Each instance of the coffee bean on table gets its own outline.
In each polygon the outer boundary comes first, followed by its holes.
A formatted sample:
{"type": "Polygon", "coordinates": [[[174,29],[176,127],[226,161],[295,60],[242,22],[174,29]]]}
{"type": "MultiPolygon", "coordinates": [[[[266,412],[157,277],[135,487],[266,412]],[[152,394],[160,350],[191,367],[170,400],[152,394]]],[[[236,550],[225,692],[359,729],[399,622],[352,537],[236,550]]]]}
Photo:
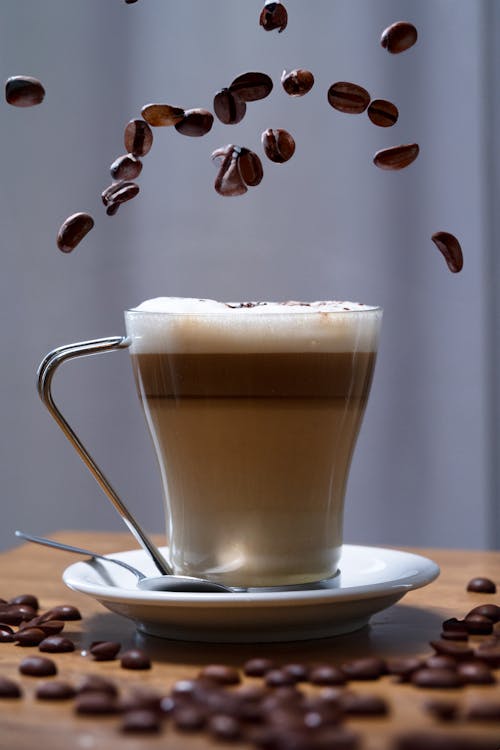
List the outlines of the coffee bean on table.
{"type": "Polygon", "coordinates": [[[151,103],[144,106],[141,111],[142,116],[146,123],[154,127],[173,126],[182,121],[184,117],[185,113],[184,109],[166,104],[151,103]]]}
{"type": "Polygon", "coordinates": [[[498,741],[492,738],[472,736],[461,732],[452,734],[446,733],[447,734],[425,731],[416,731],[402,734],[396,738],[391,750],[498,750],[498,741]]]}
{"type": "Polygon", "coordinates": [[[335,666],[325,665],[318,665],[310,669],[309,676],[309,681],[315,685],[343,685],[346,681],[346,676],[343,670],[335,666]]]}
{"type": "Polygon", "coordinates": [[[9,625],[5,624],[0,624],[0,643],[14,642],[14,634],[12,629],[9,625]]]}
{"type": "Polygon", "coordinates": [[[296,681],[294,676],[281,669],[273,669],[266,673],[264,678],[266,686],[273,687],[290,686],[295,685],[296,681]]]}
{"type": "Polygon", "coordinates": [[[446,620],[442,622],[442,630],[445,632],[453,632],[457,631],[461,633],[465,630],[464,620],[460,620],[454,617],[446,620]]]}
{"type": "Polygon", "coordinates": [[[475,635],[490,635],[493,631],[493,621],[486,616],[478,614],[474,614],[465,616],[464,623],[465,627],[468,633],[475,635]]]}
{"type": "Polygon", "coordinates": [[[485,663],[492,668],[500,668],[500,645],[481,644],[474,650],[474,657],[479,660],[485,663]]]}
{"type": "Polygon", "coordinates": [[[142,170],[142,162],[137,158],[131,154],[126,154],[117,158],[110,166],[110,172],[113,179],[118,180],[133,180],[138,177],[142,170]]]}
{"type": "Polygon", "coordinates": [[[42,84],[38,79],[28,76],[14,76],[7,79],[5,86],[5,96],[7,103],[17,107],[29,107],[37,105],[41,103],[45,96],[45,90],[42,84]]]}
{"type": "Polygon", "coordinates": [[[381,169],[388,170],[398,170],[408,167],[418,156],[419,152],[419,148],[418,144],[406,144],[384,149],[377,151],[373,159],[374,164],[381,169]]]}
{"type": "Polygon", "coordinates": [[[121,648],[121,644],[119,642],[103,641],[98,641],[91,644],[89,651],[90,653],[96,661],[107,661],[115,659],[121,648]]]}
{"type": "Polygon", "coordinates": [[[119,707],[115,696],[105,692],[99,691],[94,692],[88,691],[78,694],[75,703],[75,712],[82,715],[110,715],[118,713],[119,707]]]}
{"type": "Polygon", "coordinates": [[[81,682],[77,685],[76,690],[78,694],[88,692],[104,692],[114,696],[118,696],[118,691],[117,687],[113,681],[100,675],[95,675],[91,674],[84,677],[81,682]]]}
{"type": "Polygon", "coordinates": [[[173,721],[176,728],[183,731],[190,732],[202,730],[206,722],[206,714],[204,710],[195,706],[185,705],[174,709],[173,716],[173,721]]]}
{"type": "Polygon", "coordinates": [[[147,654],[142,649],[133,648],[123,653],[120,660],[121,667],[125,669],[136,670],[146,670],[151,668],[151,662],[147,654]]]}
{"type": "Polygon", "coordinates": [[[494,623],[500,621],[500,606],[493,604],[485,604],[483,605],[479,605],[475,607],[466,614],[470,615],[475,614],[479,614],[487,617],[493,621],[494,623]]]}
{"type": "Polygon", "coordinates": [[[45,633],[42,629],[33,627],[31,628],[25,628],[21,629],[15,634],[14,639],[18,645],[24,647],[35,646],[41,643],[46,637],[45,633]]]}
{"type": "Polygon", "coordinates": [[[484,662],[464,662],[457,665],[457,672],[465,684],[494,684],[496,680],[490,668],[484,662]]]}
{"type": "Polygon", "coordinates": [[[94,226],[94,219],[87,213],[81,211],[70,216],[64,221],[59,230],[57,236],[57,246],[63,252],[68,253],[74,250],[76,247],[94,226]]]}
{"type": "Polygon", "coordinates": [[[183,135],[194,137],[201,137],[205,135],[211,130],[214,120],[213,115],[207,110],[198,108],[194,109],[186,110],[182,119],[175,124],[175,129],[183,135]]]}
{"type": "Polygon", "coordinates": [[[256,676],[260,677],[263,676],[272,669],[276,668],[275,664],[272,660],[265,658],[260,658],[256,657],[246,661],[243,667],[244,674],[248,676],[256,676]]]}
{"type": "Polygon", "coordinates": [[[288,72],[286,70],[282,72],[281,82],[284,89],[287,94],[294,97],[301,97],[308,93],[312,88],[314,84],[314,75],[310,71],[303,69],[295,69],[288,72]]]}
{"type": "Polygon", "coordinates": [[[308,681],[309,677],[310,670],[308,666],[304,664],[300,663],[288,663],[280,668],[288,674],[293,676],[296,682],[303,682],[308,681]]]}
{"type": "Polygon", "coordinates": [[[477,577],[470,580],[467,585],[467,591],[472,592],[493,594],[497,591],[495,582],[488,578],[484,577],[477,577]]]}
{"type": "Polygon", "coordinates": [[[252,71],[241,74],[234,79],[229,88],[232,93],[237,95],[242,102],[253,102],[267,97],[271,92],[273,88],[273,83],[271,78],[266,73],[252,71]]]}
{"type": "Polygon", "coordinates": [[[441,654],[434,654],[426,659],[424,665],[426,668],[435,669],[433,668],[442,669],[440,668],[449,669],[456,669],[457,663],[456,659],[452,656],[441,654]]]}
{"type": "Polygon", "coordinates": [[[215,682],[221,685],[235,685],[241,683],[241,678],[239,672],[236,668],[221,664],[209,664],[201,669],[199,676],[201,678],[206,678],[215,682]]]}
{"type": "Polygon", "coordinates": [[[44,677],[54,675],[57,673],[57,668],[55,662],[48,658],[37,656],[30,656],[21,661],[19,668],[20,674],[37,677],[44,677]]]}
{"type": "Polygon", "coordinates": [[[19,685],[13,680],[9,678],[0,676],[0,699],[5,698],[20,698],[22,695],[22,691],[19,685]]]}
{"type": "Polygon", "coordinates": [[[493,701],[484,700],[471,705],[466,712],[465,719],[474,720],[500,722],[500,701],[493,701]]]}
{"type": "Polygon", "coordinates": [[[261,12],[259,22],[260,26],[262,26],[264,30],[269,31],[277,29],[279,33],[285,30],[288,22],[288,14],[284,5],[280,2],[274,2],[271,0],[267,0],[264,7],[261,12]]]}
{"type": "Polygon", "coordinates": [[[430,644],[438,654],[448,655],[456,659],[468,659],[472,658],[474,652],[472,647],[465,644],[442,640],[435,641],[431,641],[430,644]]]}
{"type": "Polygon", "coordinates": [[[428,700],[424,705],[424,708],[434,717],[442,721],[450,722],[457,718],[459,714],[459,705],[457,702],[440,699],[428,700]]]}
{"type": "Polygon", "coordinates": [[[42,683],[38,685],[35,694],[37,699],[44,700],[67,700],[72,698],[75,696],[76,692],[72,685],[66,682],[57,680],[53,680],[53,681],[42,683]]]}
{"type": "Polygon", "coordinates": [[[242,735],[242,727],[240,723],[235,717],[222,714],[214,714],[208,720],[207,727],[208,731],[214,738],[226,741],[237,741],[242,735]]]}
{"type": "Polygon", "coordinates": [[[161,728],[161,723],[156,711],[147,709],[137,709],[128,711],[124,714],[120,728],[122,732],[142,734],[142,733],[151,734],[158,733],[161,728]]]}
{"type": "Polygon", "coordinates": [[[367,111],[368,116],[372,123],[380,127],[391,127],[397,122],[399,114],[398,109],[392,102],[382,99],[376,99],[371,101],[367,111]]]}
{"type": "MultiPolygon", "coordinates": [[[[461,272],[463,265],[463,253],[459,242],[457,238],[449,232],[440,231],[433,234],[431,238],[434,243],[442,254],[451,272],[456,273],[461,272]]],[[[485,579],[474,579],[468,585],[467,590],[482,593],[495,593],[496,589],[494,582],[484,584],[485,579]],[[491,589],[491,583],[495,589],[486,591],[482,586],[486,584],[486,588],[491,589]],[[481,588],[475,588],[478,584],[481,588]],[[481,583],[477,583],[479,580],[481,583]]]]}
{"type": "Polygon", "coordinates": [[[385,661],[376,657],[367,657],[350,661],[342,664],[341,669],[348,679],[363,680],[375,680],[387,673],[387,667],[385,661]]]}
{"type": "Polygon", "coordinates": [[[137,157],[142,157],[148,154],[152,146],[153,140],[153,134],[151,129],[147,122],[141,119],[133,119],[127,123],[124,132],[124,143],[126,151],[137,157]]]}
{"type": "Polygon", "coordinates": [[[219,120],[225,124],[237,124],[242,120],[246,112],[246,103],[235,93],[228,88],[224,88],[215,95],[213,104],[215,113],[219,120]]]}
{"type": "Polygon", "coordinates": [[[40,623],[37,627],[39,627],[47,636],[59,634],[64,628],[64,622],[59,620],[48,620],[50,621],[40,623]]]}
{"type": "Polygon", "coordinates": [[[38,647],[41,652],[58,653],[73,652],[75,649],[75,645],[73,641],[61,635],[51,635],[46,637],[40,642],[38,647]]]}
{"type": "Polygon", "coordinates": [[[266,156],[272,161],[276,163],[283,163],[289,160],[293,155],[295,151],[295,142],[290,133],[283,129],[268,129],[262,133],[261,140],[266,156]]]}
{"type": "Polygon", "coordinates": [[[423,666],[422,660],[416,657],[401,657],[387,660],[386,665],[388,674],[398,677],[402,681],[408,680],[411,674],[423,666]]]}
{"type": "Polygon", "coordinates": [[[27,605],[4,605],[0,612],[0,621],[8,625],[19,625],[24,621],[32,619],[35,614],[35,610],[27,605]]]}
{"type": "Polygon", "coordinates": [[[16,605],[27,605],[31,607],[37,611],[39,608],[39,603],[37,597],[31,594],[23,594],[12,598],[8,602],[9,604],[16,605]]]}
{"type": "Polygon", "coordinates": [[[336,82],[329,87],[328,94],[328,101],[332,107],[344,113],[353,114],[360,114],[366,110],[370,102],[371,97],[367,90],[357,84],[346,82],[336,82]]]}
{"type": "Polygon", "coordinates": [[[396,22],[385,29],[382,33],[380,41],[381,45],[389,52],[393,54],[397,54],[407,50],[416,43],[418,36],[417,29],[413,24],[406,22],[396,22]]]}
{"type": "Polygon", "coordinates": [[[436,668],[430,669],[424,668],[413,673],[410,679],[411,683],[417,687],[432,688],[457,688],[462,687],[463,682],[455,669],[436,668]]]}
{"type": "Polygon", "coordinates": [[[380,696],[367,694],[355,693],[346,693],[342,698],[340,702],[340,706],[343,713],[350,716],[381,716],[389,714],[389,706],[386,700],[380,696]]]}

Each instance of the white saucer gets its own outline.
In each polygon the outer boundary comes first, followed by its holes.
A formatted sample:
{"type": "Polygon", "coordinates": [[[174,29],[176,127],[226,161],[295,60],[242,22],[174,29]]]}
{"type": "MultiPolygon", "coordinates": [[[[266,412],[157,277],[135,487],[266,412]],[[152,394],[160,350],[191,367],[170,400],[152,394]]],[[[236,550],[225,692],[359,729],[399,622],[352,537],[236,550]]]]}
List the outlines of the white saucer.
{"type": "MultiPolygon", "coordinates": [[[[432,560],[410,553],[386,548],[344,545],[340,563],[340,575],[308,589],[266,592],[224,593],[193,593],[144,591],[137,589],[135,576],[113,563],[77,562],[63,572],[64,583],[72,589],[90,595],[110,610],[133,620],[140,631],[153,635],[177,640],[211,642],[273,642],[314,639],[352,632],[365,626],[373,614],[392,605],[409,591],[427,585],[439,575],[439,568],[432,560]]],[[[133,550],[110,555],[133,565],[148,575],[157,575],[154,565],[143,550],[133,550]]]]}

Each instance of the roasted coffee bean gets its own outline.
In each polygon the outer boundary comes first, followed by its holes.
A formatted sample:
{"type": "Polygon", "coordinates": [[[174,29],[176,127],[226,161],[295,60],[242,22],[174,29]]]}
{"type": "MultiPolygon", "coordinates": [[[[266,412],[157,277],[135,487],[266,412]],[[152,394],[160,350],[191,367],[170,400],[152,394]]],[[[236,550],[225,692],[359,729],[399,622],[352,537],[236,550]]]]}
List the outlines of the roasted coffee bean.
{"type": "Polygon", "coordinates": [[[295,151],[295,142],[292,136],[285,129],[268,129],[262,133],[261,139],[263,147],[267,157],[272,161],[276,163],[283,163],[289,160],[293,155],[295,151]]]}
{"type": "Polygon", "coordinates": [[[131,154],[126,154],[117,158],[110,166],[110,172],[113,179],[118,180],[133,180],[139,176],[142,170],[142,162],[137,158],[131,154]]]}
{"type": "Polygon", "coordinates": [[[263,9],[260,15],[259,24],[267,31],[271,31],[277,29],[280,34],[286,28],[288,21],[288,14],[284,5],[280,2],[274,2],[271,0],[267,0],[263,9]]]}
{"type": "Polygon", "coordinates": [[[118,696],[118,691],[117,687],[113,681],[99,675],[86,675],[77,686],[76,690],[78,694],[89,692],[95,693],[96,692],[103,692],[113,696],[118,696]]]}
{"type": "Polygon", "coordinates": [[[425,660],[424,667],[432,669],[436,668],[439,669],[455,669],[457,665],[457,660],[453,657],[448,655],[440,654],[436,654],[429,657],[425,660]]]}
{"type": "Polygon", "coordinates": [[[5,698],[20,698],[22,695],[22,691],[19,685],[13,680],[9,678],[0,676],[0,699],[5,698]]]}
{"type": "Polygon", "coordinates": [[[73,641],[61,635],[53,635],[45,637],[40,643],[38,647],[41,652],[60,653],[71,652],[75,650],[75,645],[73,641]]]}
{"type": "Polygon", "coordinates": [[[14,634],[12,629],[9,625],[5,624],[0,624],[0,643],[14,642],[14,634]]]}
{"type": "Polygon", "coordinates": [[[273,669],[266,673],[264,680],[266,685],[270,687],[274,687],[289,686],[296,684],[296,680],[294,676],[288,673],[282,669],[273,669]]]}
{"type": "Polygon", "coordinates": [[[86,715],[110,715],[118,713],[119,708],[118,703],[115,697],[108,693],[100,691],[93,692],[87,691],[77,695],[75,703],[75,710],[77,714],[86,715]]]}
{"type": "Polygon", "coordinates": [[[242,102],[251,102],[260,100],[266,98],[271,92],[273,88],[273,84],[272,80],[266,73],[252,71],[241,74],[233,80],[229,88],[232,93],[237,95],[242,102]]]}
{"type": "Polygon", "coordinates": [[[465,644],[452,642],[452,641],[439,640],[437,641],[431,641],[430,644],[438,654],[450,656],[457,660],[459,659],[463,660],[472,658],[474,653],[473,648],[465,644]]]}
{"type": "Polygon", "coordinates": [[[500,606],[493,604],[486,604],[482,605],[478,605],[468,612],[468,615],[479,614],[487,617],[495,623],[500,621],[500,606]]]}
{"type": "Polygon", "coordinates": [[[361,680],[375,680],[387,673],[387,667],[385,661],[376,657],[367,657],[350,661],[342,664],[341,669],[348,679],[361,680]]]}
{"type": "Polygon", "coordinates": [[[5,87],[5,97],[8,104],[19,107],[29,107],[37,105],[41,103],[45,96],[45,89],[39,80],[35,78],[27,76],[15,76],[7,79],[5,87]]]}
{"type": "Polygon", "coordinates": [[[122,645],[118,642],[104,641],[99,641],[91,644],[89,651],[90,653],[96,661],[106,661],[113,660],[117,655],[122,645]]]}
{"type": "Polygon", "coordinates": [[[493,631],[493,623],[491,619],[483,615],[477,614],[474,614],[465,616],[464,624],[468,633],[475,635],[490,635],[493,631]]]}
{"type": "Polygon", "coordinates": [[[50,621],[40,623],[36,627],[40,628],[45,634],[47,636],[59,634],[64,628],[64,622],[59,620],[48,620],[50,621]]]}
{"type": "Polygon", "coordinates": [[[496,593],[496,586],[495,582],[488,578],[484,577],[477,577],[472,579],[471,579],[467,585],[467,591],[472,592],[493,594],[496,593]]]}
{"type": "Polygon", "coordinates": [[[456,618],[450,618],[442,622],[442,628],[443,632],[464,632],[465,628],[464,620],[460,620],[456,618]]]}
{"type": "Polygon", "coordinates": [[[147,654],[141,649],[134,648],[127,651],[121,656],[120,663],[122,668],[136,670],[146,670],[151,668],[151,661],[147,654]]]}
{"type": "Polygon", "coordinates": [[[134,198],[139,192],[139,187],[135,182],[129,181],[122,181],[120,182],[113,183],[104,190],[101,196],[104,204],[108,207],[112,205],[117,206],[134,198]]]}
{"type": "Polygon", "coordinates": [[[22,660],[19,666],[19,671],[25,675],[37,677],[44,677],[54,675],[57,673],[57,668],[55,663],[51,659],[38,656],[31,656],[22,660]]]}
{"type": "Polygon", "coordinates": [[[475,658],[485,663],[492,668],[500,668],[500,645],[481,644],[476,649],[474,653],[475,658]]]}
{"type": "Polygon", "coordinates": [[[227,88],[223,88],[214,96],[214,111],[219,120],[225,124],[237,124],[242,120],[246,112],[246,103],[234,92],[227,88]]]}
{"type": "Polygon", "coordinates": [[[471,705],[466,712],[465,717],[466,719],[473,720],[500,722],[500,701],[493,701],[484,700],[471,705]]]}
{"type": "MultiPolygon", "coordinates": [[[[94,226],[94,219],[87,213],[81,211],[70,216],[64,221],[59,230],[57,236],[57,246],[63,252],[68,253],[74,250],[76,247],[94,226]]],[[[57,617],[57,619],[65,619],[63,618],[57,617]]]]}
{"type": "Polygon", "coordinates": [[[67,700],[72,698],[75,696],[76,692],[72,685],[63,681],[53,680],[53,681],[42,683],[38,685],[35,694],[37,699],[44,700],[67,700]]]}
{"type": "Polygon", "coordinates": [[[372,123],[380,127],[391,127],[397,122],[399,114],[398,109],[392,102],[382,99],[376,99],[371,101],[367,111],[368,116],[372,123]]]}
{"type": "Polygon", "coordinates": [[[453,701],[441,700],[437,699],[428,701],[424,704],[424,708],[435,718],[444,721],[449,722],[455,720],[459,714],[459,704],[453,701]]]}
{"type": "Polygon", "coordinates": [[[232,667],[221,664],[211,664],[202,668],[199,674],[200,678],[209,680],[217,683],[221,685],[233,685],[241,683],[241,678],[238,670],[232,667]]]}
{"type": "Polygon", "coordinates": [[[176,728],[183,731],[190,732],[199,731],[205,726],[206,720],[206,713],[202,709],[195,706],[186,705],[174,709],[173,714],[173,721],[176,728]]]}
{"type": "Polygon", "coordinates": [[[400,53],[410,48],[416,43],[418,36],[417,30],[413,24],[406,22],[396,22],[385,29],[382,33],[380,41],[381,45],[389,52],[395,54],[400,53]]]}
{"type": "Polygon", "coordinates": [[[341,700],[340,705],[342,712],[347,715],[356,716],[383,716],[389,714],[389,708],[388,704],[381,696],[368,694],[346,693],[341,700]]]}
{"type": "Polygon", "coordinates": [[[159,732],[161,728],[161,723],[156,711],[145,709],[137,709],[135,710],[127,711],[123,717],[120,728],[122,732],[128,733],[147,734],[154,734],[159,732]]]}
{"type": "Polygon", "coordinates": [[[437,668],[429,669],[423,668],[413,673],[410,679],[412,684],[418,687],[433,688],[460,688],[463,684],[462,680],[455,669],[441,669],[437,668]]]}
{"type": "Polygon", "coordinates": [[[343,685],[346,681],[346,676],[343,670],[339,669],[338,667],[327,665],[318,665],[310,669],[309,680],[312,684],[319,685],[343,685]]]}
{"type": "Polygon", "coordinates": [[[489,667],[484,662],[463,662],[458,665],[457,672],[465,684],[494,684],[496,680],[489,667]]]}
{"type": "Polygon", "coordinates": [[[150,103],[144,106],[141,111],[142,116],[146,123],[154,127],[173,126],[181,122],[185,115],[185,110],[181,108],[165,104],[150,103]]]}
{"type": "Polygon", "coordinates": [[[126,151],[137,157],[143,157],[150,151],[153,141],[153,134],[151,129],[147,122],[141,119],[133,119],[127,123],[124,132],[124,143],[126,151]]]}
{"type": "Polygon", "coordinates": [[[441,639],[455,641],[467,641],[469,636],[469,631],[465,630],[443,631],[441,632],[440,637],[441,639]]]}
{"type": "Polygon", "coordinates": [[[232,716],[221,714],[215,714],[210,717],[207,724],[208,731],[214,738],[226,741],[234,741],[239,740],[242,735],[242,728],[240,722],[232,716]]]}
{"type": "Polygon", "coordinates": [[[250,187],[257,186],[262,181],[263,175],[263,168],[260,158],[252,151],[246,148],[241,148],[238,161],[239,170],[242,178],[245,184],[250,187]]]}
{"type": "Polygon", "coordinates": [[[284,70],[281,77],[281,82],[284,89],[287,94],[294,97],[300,97],[308,93],[312,88],[314,84],[314,76],[310,71],[303,69],[296,69],[288,72],[284,70]]]}
{"type": "Polygon", "coordinates": [[[381,169],[388,170],[397,170],[402,169],[410,165],[418,156],[419,152],[419,148],[418,144],[406,144],[380,150],[376,152],[373,161],[375,165],[381,169]]]}
{"type": "Polygon", "coordinates": [[[346,82],[336,82],[329,87],[328,94],[328,100],[331,106],[341,112],[351,114],[359,114],[365,111],[369,105],[371,97],[367,90],[357,84],[346,82]]]}
{"type": "Polygon", "coordinates": [[[46,637],[45,633],[41,628],[25,628],[21,629],[15,634],[14,639],[18,645],[24,647],[35,646],[41,643],[46,637]]]}
{"type": "MultiPolygon", "coordinates": [[[[431,238],[444,257],[450,271],[454,273],[461,272],[463,265],[463,253],[458,239],[450,233],[441,231],[433,234],[431,238]]],[[[496,589],[490,591],[486,591],[481,588],[470,588],[471,585],[476,586],[471,580],[467,588],[468,591],[474,591],[480,593],[495,593],[496,589]]],[[[484,581],[489,579],[472,579],[475,581],[484,581]]],[[[492,582],[485,584],[487,588],[492,582]]],[[[481,586],[484,584],[478,584],[481,586]]]]}
{"type": "Polygon", "coordinates": [[[176,681],[172,687],[171,691],[172,695],[176,698],[195,698],[200,689],[200,684],[198,680],[185,679],[176,681]]]}
{"type": "Polygon", "coordinates": [[[180,133],[187,136],[196,137],[201,137],[205,135],[211,130],[214,119],[212,114],[208,111],[204,109],[191,109],[185,111],[184,116],[180,121],[175,124],[175,129],[180,133]]]}
{"type": "Polygon", "coordinates": [[[36,611],[39,609],[39,602],[36,596],[29,594],[23,594],[12,598],[8,602],[8,604],[15,605],[27,605],[32,608],[36,611]]]}
{"type": "Polygon", "coordinates": [[[221,195],[227,197],[232,197],[241,195],[247,192],[247,187],[244,182],[240,172],[239,164],[240,148],[233,145],[229,145],[212,152],[212,160],[220,163],[219,170],[215,180],[215,190],[221,195]]]}
{"type": "Polygon", "coordinates": [[[136,0],[125,0],[125,3],[128,4],[132,4],[138,1],[136,0]]]}
{"type": "MultiPolygon", "coordinates": [[[[146,710],[162,712],[162,703],[164,696],[153,689],[145,687],[136,687],[125,697],[120,699],[119,703],[121,712],[141,710],[146,710]]],[[[172,698],[172,710],[175,703],[172,698]]]]}
{"type": "Polygon", "coordinates": [[[280,668],[285,672],[293,676],[296,682],[303,682],[308,681],[310,671],[308,666],[304,664],[300,663],[289,663],[280,668]]]}
{"type": "Polygon", "coordinates": [[[275,669],[276,667],[275,663],[271,660],[266,658],[254,658],[245,662],[243,669],[245,675],[250,676],[263,676],[272,669],[275,669]]]}
{"type": "Polygon", "coordinates": [[[0,611],[0,619],[4,624],[11,625],[19,625],[24,621],[32,619],[35,612],[32,608],[28,608],[24,605],[7,605],[0,611]],[[27,608],[31,612],[31,616],[27,610],[27,608]]]}
{"type": "Polygon", "coordinates": [[[440,733],[415,731],[400,736],[396,738],[393,750],[498,750],[498,741],[493,738],[481,738],[463,734],[444,734],[440,733]]]}
{"type": "Polygon", "coordinates": [[[386,664],[388,674],[396,676],[402,680],[408,680],[412,673],[416,671],[423,666],[422,660],[415,657],[409,657],[405,658],[389,659],[386,664]]]}

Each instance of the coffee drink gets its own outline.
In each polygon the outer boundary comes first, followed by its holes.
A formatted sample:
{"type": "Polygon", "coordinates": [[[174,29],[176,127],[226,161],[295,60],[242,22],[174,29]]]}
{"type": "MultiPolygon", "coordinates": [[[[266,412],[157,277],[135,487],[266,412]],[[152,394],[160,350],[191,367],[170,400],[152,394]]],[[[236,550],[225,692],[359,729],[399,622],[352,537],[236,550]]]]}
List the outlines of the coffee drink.
{"type": "Polygon", "coordinates": [[[254,586],[293,584],[322,579],[336,573],[342,540],[343,501],[350,462],[369,392],[375,360],[382,312],[377,308],[345,302],[224,304],[206,300],[164,298],[151,300],[126,313],[126,325],[138,391],[157,453],[165,491],[167,527],[171,561],[177,573],[204,576],[233,585],[254,586]]]}

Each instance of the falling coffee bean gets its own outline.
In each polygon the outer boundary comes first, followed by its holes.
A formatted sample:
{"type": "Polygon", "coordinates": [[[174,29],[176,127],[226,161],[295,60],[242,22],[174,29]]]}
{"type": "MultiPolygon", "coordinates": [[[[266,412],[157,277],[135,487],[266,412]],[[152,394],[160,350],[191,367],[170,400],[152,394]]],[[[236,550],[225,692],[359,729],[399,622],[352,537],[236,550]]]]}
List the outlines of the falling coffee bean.
{"type": "Polygon", "coordinates": [[[65,253],[71,253],[94,226],[94,219],[87,213],[81,211],[70,216],[64,221],[59,230],[57,237],[57,245],[60,250],[65,253]]]}
{"type": "Polygon", "coordinates": [[[267,31],[278,29],[280,34],[286,28],[288,21],[288,15],[285,6],[280,2],[275,2],[268,0],[260,14],[259,24],[267,31]]]}
{"type": "Polygon", "coordinates": [[[418,144],[406,144],[377,151],[373,160],[374,164],[381,169],[388,170],[400,170],[410,165],[417,157],[419,153],[419,148],[418,144]]]}
{"type": "Polygon", "coordinates": [[[296,69],[288,72],[284,70],[281,77],[281,82],[284,89],[287,94],[294,97],[301,97],[308,93],[312,88],[314,84],[314,76],[310,71],[302,69],[296,69]]]}
{"type": "Polygon", "coordinates": [[[214,110],[216,115],[221,122],[225,124],[237,124],[242,120],[246,112],[246,103],[235,93],[228,88],[223,88],[214,96],[214,110]]]}
{"type": "Polygon", "coordinates": [[[231,144],[216,150],[212,154],[212,160],[219,165],[219,170],[215,180],[215,190],[221,195],[225,197],[233,197],[241,195],[247,192],[247,187],[244,182],[240,173],[238,161],[239,159],[240,149],[231,144]]]}
{"type": "Polygon", "coordinates": [[[214,119],[212,114],[208,111],[204,109],[193,109],[189,110],[186,110],[183,118],[175,124],[175,129],[183,135],[194,137],[201,137],[205,135],[211,130],[214,119]]]}
{"type": "Polygon", "coordinates": [[[397,54],[402,52],[410,48],[416,43],[418,36],[417,29],[413,24],[406,22],[396,22],[385,29],[382,33],[380,41],[381,45],[390,53],[397,54]]]}
{"type": "Polygon", "coordinates": [[[262,181],[263,175],[263,170],[261,161],[257,154],[246,148],[241,148],[239,156],[239,168],[241,176],[246,185],[251,187],[256,186],[262,181]]]}
{"type": "Polygon", "coordinates": [[[380,127],[391,127],[397,122],[399,114],[398,109],[392,102],[381,99],[376,99],[371,101],[367,111],[368,116],[372,123],[380,127]]]}
{"type": "Polygon", "coordinates": [[[141,157],[147,155],[152,147],[153,139],[153,133],[148,123],[140,119],[132,119],[126,126],[124,132],[124,143],[126,151],[137,157],[141,157]]]}
{"type": "MultiPolygon", "coordinates": [[[[445,259],[449,269],[453,273],[457,273],[461,271],[463,267],[463,256],[461,247],[457,238],[453,235],[447,232],[440,231],[433,234],[431,239],[440,251],[445,259]]],[[[467,590],[482,593],[495,593],[496,589],[495,584],[487,579],[474,579],[467,585],[467,590]],[[484,584],[489,590],[491,583],[495,589],[486,591],[483,586],[484,584]],[[476,588],[479,584],[480,588],[476,588]],[[483,583],[488,580],[488,583],[483,583]]]]}
{"type": "Polygon", "coordinates": [[[273,84],[272,80],[267,74],[259,72],[248,72],[240,75],[234,79],[229,88],[232,93],[237,95],[242,102],[251,102],[260,100],[266,98],[271,92],[273,88],[273,84]]]}
{"type": "Polygon", "coordinates": [[[112,178],[117,181],[126,180],[133,180],[139,176],[142,170],[142,162],[137,158],[131,154],[127,154],[119,157],[111,164],[110,171],[112,178]]]}
{"type": "Polygon", "coordinates": [[[5,86],[5,96],[7,103],[17,107],[29,107],[37,105],[41,103],[45,96],[45,89],[38,79],[28,76],[15,76],[7,79],[5,86]]]}
{"type": "Polygon", "coordinates": [[[37,656],[31,656],[21,661],[19,668],[20,674],[36,677],[44,677],[54,675],[57,673],[57,668],[55,663],[51,659],[37,656]]]}
{"type": "Polygon", "coordinates": [[[136,183],[129,181],[120,181],[112,184],[105,189],[102,194],[102,200],[105,206],[114,205],[118,205],[134,198],[139,192],[139,187],[136,183]]]}
{"type": "MultiPolygon", "coordinates": [[[[482,577],[478,577],[471,579],[467,585],[467,591],[472,592],[493,594],[497,591],[495,582],[488,578],[482,577]]],[[[446,241],[451,244],[450,237],[458,244],[458,240],[448,233],[440,232],[439,235],[446,235],[446,238],[442,237],[438,238],[446,241]]],[[[433,239],[436,243],[436,235],[433,235],[433,239]]],[[[453,251],[449,251],[454,255],[453,251]]]]}
{"type": "Polygon", "coordinates": [[[295,151],[295,142],[290,133],[283,129],[269,129],[262,133],[261,140],[266,156],[272,161],[276,163],[283,163],[289,160],[293,155],[295,151]]]}
{"type": "Polygon", "coordinates": [[[181,122],[184,117],[185,113],[184,109],[166,104],[151,103],[144,106],[141,111],[142,117],[149,125],[154,127],[173,126],[181,122]]]}
{"type": "Polygon", "coordinates": [[[349,114],[359,114],[364,112],[370,104],[371,97],[367,90],[357,84],[346,82],[336,82],[329,87],[328,94],[328,101],[332,107],[341,112],[349,114]]]}

